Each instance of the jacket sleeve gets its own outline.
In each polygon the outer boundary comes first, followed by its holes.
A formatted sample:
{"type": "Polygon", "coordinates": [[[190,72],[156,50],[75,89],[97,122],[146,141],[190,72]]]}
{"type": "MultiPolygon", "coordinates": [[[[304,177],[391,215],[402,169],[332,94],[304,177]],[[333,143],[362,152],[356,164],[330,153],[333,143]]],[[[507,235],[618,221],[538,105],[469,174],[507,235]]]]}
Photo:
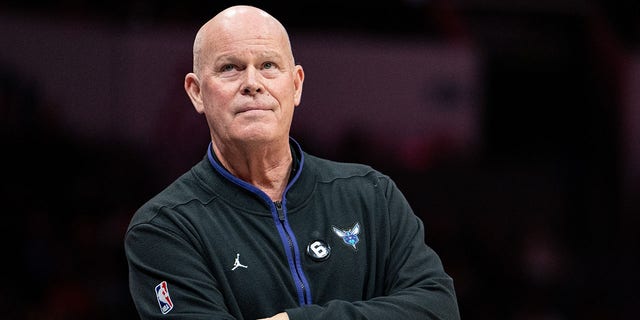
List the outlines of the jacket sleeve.
{"type": "Polygon", "coordinates": [[[131,295],[141,319],[234,319],[227,310],[223,302],[224,300],[215,279],[205,265],[205,261],[198,247],[197,239],[189,238],[186,233],[166,222],[151,221],[132,225],[125,236],[125,252],[129,269],[129,283],[131,295]]]}
{"type": "Polygon", "coordinates": [[[391,239],[385,281],[385,294],[366,301],[351,302],[334,300],[322,305],[313,305],[286,310],[291,320],[350,319],[445,319],[449,320],[460,318],[453,280],[444,270],[442,263],[436,252],[425,243],[424,223],[414,214],[407,201],[394,182],[384,176],[379,182],[387,185],[385,191],[385,199],[387,203],[390,226],[391,239]]]}

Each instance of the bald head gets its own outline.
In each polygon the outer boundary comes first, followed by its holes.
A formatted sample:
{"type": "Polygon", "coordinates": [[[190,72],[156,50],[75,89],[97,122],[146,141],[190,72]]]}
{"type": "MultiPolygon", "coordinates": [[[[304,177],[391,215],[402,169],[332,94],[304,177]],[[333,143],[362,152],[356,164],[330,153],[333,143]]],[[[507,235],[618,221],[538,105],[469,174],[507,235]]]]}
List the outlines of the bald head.
{"type": "Polygon", "coordinates": [[[294,64],[294,60],[288,35],[286,30],[282,24],[275,18],[263,10],[252,6],[240,5],[227,8],[219,13],[203,25],[196,35],[193,48],[193,72],[197,74],[201,71],[207,56],[214,52],[218,52],[225,49],[225,46],[244,39],[263,39],[266,41],[274,40],[279,42],[286,51],[292,65],[294,64]]]}

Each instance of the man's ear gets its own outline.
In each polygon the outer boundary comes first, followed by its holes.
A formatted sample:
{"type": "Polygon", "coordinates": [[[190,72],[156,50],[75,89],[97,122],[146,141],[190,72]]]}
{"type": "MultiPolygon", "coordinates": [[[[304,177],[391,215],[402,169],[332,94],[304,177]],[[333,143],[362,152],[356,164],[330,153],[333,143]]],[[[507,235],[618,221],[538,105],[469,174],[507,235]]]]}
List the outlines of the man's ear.
{"type": "Polygon", "coordinates": [[[302,90],[304,79],[304,71],[302,67],[303,66],[297,65],[295,66],[294,81],[294,91],[295,89],[294,98],[294,105],[297,106],[300,104],[301,100],[302,90]]]}
{"type": "Polygon", "coordinates": [[[186,92],[191,100],[194,107],[198,113],[203,114],[204,112],[204,106],[202,101],[200,84],[197,75],[194,73],[189,73],[185,76],[184,87],[186,92]]]}

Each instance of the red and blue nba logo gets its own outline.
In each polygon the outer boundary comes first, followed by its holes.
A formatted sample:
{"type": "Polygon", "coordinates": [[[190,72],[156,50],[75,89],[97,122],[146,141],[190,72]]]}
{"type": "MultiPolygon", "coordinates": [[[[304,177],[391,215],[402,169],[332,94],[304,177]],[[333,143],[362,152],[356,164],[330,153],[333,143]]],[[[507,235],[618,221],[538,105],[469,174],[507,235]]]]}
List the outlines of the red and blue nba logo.
{"type": "Polygon", "coordinates": [[[172,310],[173,306],[169,293],[166,281],[163,281],[155,287],[156,296],[162,313],[165,314],[172,310]]]}

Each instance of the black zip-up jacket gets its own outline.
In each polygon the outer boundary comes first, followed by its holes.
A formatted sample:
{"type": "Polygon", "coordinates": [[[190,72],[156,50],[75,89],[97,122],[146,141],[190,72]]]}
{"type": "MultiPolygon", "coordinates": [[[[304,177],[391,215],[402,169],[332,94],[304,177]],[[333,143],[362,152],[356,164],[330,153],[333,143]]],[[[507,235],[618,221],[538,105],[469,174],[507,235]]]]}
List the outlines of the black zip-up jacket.
{"type": "Polygon", "coordinates": [[[392,180],[369,166],[334,162],[305,154],[293,139],[294,170],[281,202],[273,202],[260,190],[233,176],[219,164],[209,148],[208,156],[139,209],[132,219],[125,237],[125,249],[129,267],[130,291],[141,319],[258,319],[286,311],[291,320],[336,319],[460,319],[452,278],[445,273],[439,256],[425,242],[423,225],[392,180]]]}

